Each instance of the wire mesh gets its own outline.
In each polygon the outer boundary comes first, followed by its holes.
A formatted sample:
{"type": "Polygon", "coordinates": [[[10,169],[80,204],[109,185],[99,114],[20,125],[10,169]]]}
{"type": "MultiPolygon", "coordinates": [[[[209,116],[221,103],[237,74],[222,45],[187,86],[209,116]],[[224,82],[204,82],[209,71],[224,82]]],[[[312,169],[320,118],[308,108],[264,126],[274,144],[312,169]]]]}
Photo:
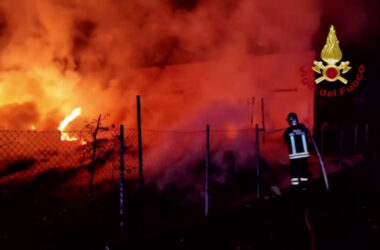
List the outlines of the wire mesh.
{"type": "MultiPolygon", "coordinates": [[[[95,139],[93,130],[67,132],[68,136],[75,139],[71,141],[62,141],[60,131],[0,131],[0,186],[7,187],[2,189],[2,201],[9,203],[1,209],[7,211],[1,214],[11,213],[12,208],[21,201],[22,207],[34,207],[28,219],[35,218],[28,225],[32,225],[46,217],[51,219],[52,224],[69,220],[86,220],[85,225],[93,225],[96,220],[98,224],[94,228],[112,231],[118,230],[118,218],[120,167],[120,143],[119,128],[111,127],[99,129],[95,139]],[[94,206],[91,208],[90,194],[94,206]],[[93,187],[90,186],[93,174],[93,187]],[[23,190],[20,194],[17,190],[23,190]]],[[[143,171],[145,182],[144,200],[145,206],[142,211],[138,199],[139,157],[138,130],[126,128],[124,134],[124,158],[126,185],[126,198],[127,214],[143,214],[153,230],[160,228],[165,218],[179,218],[181,214],[190,214],[195,216],[184,217],[189,220],[202,217],[202,209],[205,191],[206,130],[186,131],[150,130],[146,129],[142,131],[143,171]]],[[[245,195],[254,194],[256,178],[255,173],[257,155],[254,129],[230,130],[210,129],[210,186],[211,212],[217,208],[224,209],[245,195]]],[[[10,224],[15,222],[4,218],[10,224]]],[[[42,224],[49,225],[49,219],[42,224]]]]}
{"type": "Polygon", "coordinates": [[[68,184],[73,185],[87,185],[89,180],[89,167],[94,166],[97,172],[95,182],[100,182],[105,179],[113,179],[114,169],[118,163],[118,131],[115,129],[99,130],[96,140],[96,146],[94,147],[94,139],[91,133],[84,131],[77,131],[67,132],[74,141],[62,141],[60,131],[0,131],[0,183],[9,182],[28,182],[36,178],[40,175],[48,171],[52,173],[57,172],[60,176],[55,176],[56,185],[68,184]],[[97,152],[93,155],[94,150],[97,152]]]}

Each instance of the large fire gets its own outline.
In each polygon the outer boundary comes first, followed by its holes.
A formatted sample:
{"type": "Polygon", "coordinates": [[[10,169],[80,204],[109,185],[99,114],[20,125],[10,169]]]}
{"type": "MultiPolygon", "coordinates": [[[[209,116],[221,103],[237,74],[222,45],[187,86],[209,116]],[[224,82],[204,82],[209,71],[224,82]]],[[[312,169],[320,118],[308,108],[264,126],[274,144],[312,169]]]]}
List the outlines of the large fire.
{"type": "Polygon", "coordinates": [[[79,107],[75,109],[74,109],[71,114],[64,119],[60,124],[58,128],[58,129],[61,133],[61,140],[64,141],[77,141],[78,139],[78,137],[72,136],[74,137],[69,136],[67,132],[64,131],[68,124],[78,117],[81,113],[81,108],[79,107]]]}
{"type": "MultiPolygon", "coordinates": [[[[237,64],[244,61],[247,55],[297,52],[303,53],[311,48],[311,38],[319,24],[318,5],[313,1],[301,1],[295,10],[290,4],[274,1],[253,1],[249,0],[229,1],[194,1],[189,5],[180,0],[166,1],[89,1],[69,0],[65,1],[35,0],[1,0],[0,8],[0,129],[16,129],[29,130],[33,124],[39,130],[51,130],[57,128],[61,120],[74,104],[87,108],[77,123],[96,118],[100,114],[110,114],[109,122],[115,124],[123,123],[128,127],[135,127],[135,102],[136,93],[143,97],[144,122],[151,128],[162,129],[177,129],[184,126],[194,130],[191,119],[206,119],[209,115],[203,111],[221,100],[228,106],[235,106],[234,102],[238,99],[253,98],[257,89],[264,90],[267,83],[279,81],[270,66],[255,77],[247,77],[248,74],[256,74],[259,69],[254,67],[238,68],[237,64]],[[211,61],[217,62],[201,74],[196,70],[184,71],[168,70],[164,65],[204,62],[211,61]],[[207,79],[207,85],[200,79],[207,79]],[[150,67],[158,64],[158,68],[150,67]]],[[[226,114],[217,118],[225,121],[226,126],[242,127],[226,114]]],[[[194,66],[188,65],[193,68],[202,67],[202,63],[194,66]]],[[[273,61],[273,65],[286,63],[273,61]]],[[[203,124],[196,129],[204,128],[203,124]]]]}
{"type": "MultiPolygon", "coordinates": [[[[214,128],[225,129],[251,127],[251,115],[254,122],[261,124],[261,108],[255,104],[252,117],[252,105],[247,102],[253,97],[265,100],[266,123],[267,129],[280,128],[286,125],[283,114],[309,97],[301,82],[299,67],[313,61],[313,55],[310,51],[312,38],[320,23],[318,1],[293,1],[296,5],[277,0],[261,1],[244,0],[230,1],[225,0],[193,1],[193,5],[186,5],[181,1],[149,1],[143,0],[121,1],[43,0],[1,0],[0,8],[0,129],[27,130],[35,128],[39,131],[57,129],[61,132],[61,139],[67,141],[80,141],[66,132],[69,122],[71,130],[80,130],[85,120],[93,120],[101,114],[111,114],[103,126],[124,124],[126,128],[136,128],[136,95],[141,94],[143,129],[180,130],[203,130],[208,122],[214,128]],[[77,109],[62,121],[72,109],[73,105],[87,107],[82,113],[77,109]],[[287,93],[287,89],[300,90],[287,93]],[[287,94],[291,95],[292,102],[287,98],[287,94]]],[[[157,154],[186,155],[192,151],[194,141],[173,141],[174,146],[165,153],[162,144],[176,137],[168,133],[143,138],[145,143],[155,142],[149,148],[157,154]]],[[[312,123],[312,100],[300,111],[300,116],[312,123]]],[[[229,142],[238,140],[239,136],[231,132],[228,138],[218,144],[218,148],[229,150],[229,142]]],[[[187,165],[186,161],[175,165],[187,165]]],[[[244,153],[242,147],[237,150],[244,153]]]]}

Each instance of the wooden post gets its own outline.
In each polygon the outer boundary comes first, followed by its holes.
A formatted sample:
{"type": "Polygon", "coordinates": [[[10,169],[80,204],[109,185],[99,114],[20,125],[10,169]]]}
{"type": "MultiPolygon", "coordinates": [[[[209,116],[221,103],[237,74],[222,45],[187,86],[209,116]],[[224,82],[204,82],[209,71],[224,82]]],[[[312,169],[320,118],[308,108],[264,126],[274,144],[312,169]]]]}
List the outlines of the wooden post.
{"type": "Polygon", "coordinates": [[[124,205],[124,188],[125,184],[124,175],[124,125],[120,125],[120,198],[120,205],[119,209],[120,219],[120,233],[123,233],[124,231],[124,210],[125,212],[124,205]]]}
{"type": "Polygon", "coordinates": [[[257,199],[261,198],[260,197],[260,191],[261,193],[260,186],[260,167],[259,163],[260,157],[259,140],[259,128],[257,123],[256,126],[256,150],[257,154],[256,159],[257,157],[256,166],[256,189],[257,199]]]}
{"type": "Polygon", "coordinates": [[[207,123],[206,128],[206,150],[205,175],[205,209],[204,211],[205,217],[208,217],[209,211],[209,175],[210,149],[210,127],[207,123]]]}
{"type": "Polygon", "coordinates": [[[144,184],[143,165],[143,154],[142,137],[142,133],[141,114],[141,104],[140,97],[138,94],[137,99],[137,115],[138,135],[138,146],[139,166],[139,188],[141,192],[143,189],[144,184]]]}

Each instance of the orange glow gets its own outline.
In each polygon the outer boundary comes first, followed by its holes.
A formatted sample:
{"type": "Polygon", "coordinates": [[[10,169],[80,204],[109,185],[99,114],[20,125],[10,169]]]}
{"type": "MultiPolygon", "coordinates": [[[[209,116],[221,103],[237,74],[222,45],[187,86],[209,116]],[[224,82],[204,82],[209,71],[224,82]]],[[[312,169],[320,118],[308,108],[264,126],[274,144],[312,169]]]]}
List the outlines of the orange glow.
{"type": "Polygon", "coordinates": [[[237,135],[237,133],[236,129],[237,129],[234,124],[230,123],[232,124],[227,124],[226,129],[227,127],[227,138],[232,140],[236,139],[237,135]]]}
{"type": "Polygon", "coordinates": [[[79,139],[76,137],[71,137],[66,133],[68,132],[64,132],[65,128],[69,125],[68,124],[78,117],[81,113],[81,108],[79,107],[75,109],[74,109],[71,114],[64,119],[60,124],[58,128],[58,129],[61,133],[61,141],[76,141],[79,139]]]}
{"type": "MultiPolygon", "coordinates": [[[[212,129],[219,129],[220,141],[216,144],[219,151],[235,150],[243,155],[239,158],[249,157],[253,150],[240,141],[242,132],[233,130],[263,123],[260,104],[261,97],[265,103],[265,126],[268,131],[282,128],[287,125],[285,119],[288,112],[297,112],[302,121],[312,129],[314,92],[301,82],[306,79],[314,85],[314,74],[310,66],[315,58],[311,45],[320,23],[319,4],[315,1],[297,1],[297,8],[282,1],[239,0],[235,1],[193,1],[200,3],[191,10],[179,9],[172,3],[177,1],[150,1],[142,0],[120,1],[82,1],[78,0],[60,1],[25,1],[0,0],[0,130],[31,130],[31,124],[42,133],[29,133],[40,138],[39,146],[54,147],[59,153],[94,143],[90,133],[75,133],[68,132],[84,126],[85,121],[93,121],[101,114],[102,118],[109,114],[102,122],[102,127],[107,128],[115,124],[124,124],[126,128],[136,129],[136,95],[141,94],[143,130],[202,131],[209,122],[212,129]],[[42,131],[55,130],[54,138],[45,141],[42,131]],[[250,101],[254,97],[254,106],[250,101]],[[302,65],[305,70],[300,72],[302,65]]],[[[155,161],[155,165],[148,168],[149,175],[160,174],[173,166],[179,171],[192,164],[189,158],[200,159],[204,156],[203,147],[193,147],[203,135],[187,137],[176,134],[151,132],[143,138],[147,157],[184,159],[179,162],[167,162],[155,161]],[[162,147],[162,142],[170,146],[162,147]]],[[[39,160],[35,165],[49,164],[39,160]]]]}

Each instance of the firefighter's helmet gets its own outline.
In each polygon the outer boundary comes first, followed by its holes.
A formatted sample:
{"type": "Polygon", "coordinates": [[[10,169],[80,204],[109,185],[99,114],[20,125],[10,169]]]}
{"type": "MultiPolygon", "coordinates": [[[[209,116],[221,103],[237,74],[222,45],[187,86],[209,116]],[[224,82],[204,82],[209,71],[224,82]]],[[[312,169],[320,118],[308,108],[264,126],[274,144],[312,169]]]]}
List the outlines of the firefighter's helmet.
{"type": "Polygon", "coordinates": [[[295,124],[293,123],[297,124],[298,122],[298,118],[296,113],[292,112],[288,114],[287,119],[287,120],[289,124],[295,124]]]}

